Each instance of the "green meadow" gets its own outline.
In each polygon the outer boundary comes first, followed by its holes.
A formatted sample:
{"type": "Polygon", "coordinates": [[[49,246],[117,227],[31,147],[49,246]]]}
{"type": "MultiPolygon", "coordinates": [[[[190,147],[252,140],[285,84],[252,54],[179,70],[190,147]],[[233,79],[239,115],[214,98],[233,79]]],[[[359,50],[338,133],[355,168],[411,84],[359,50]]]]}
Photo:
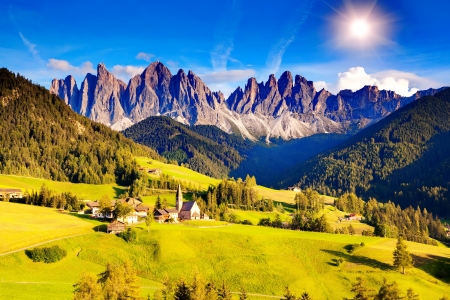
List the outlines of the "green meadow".
{"type": "Polygon", "coordinates": [[[43,184],[52,191],[63,192],[70,192],[75,195],[80,199],[84,199],[93,200],[98,199],[103,195],[108,195],[113,198],[117,197],[124,192],[128,188],[112,184],[108,184],[100,185],[64,182],[61,182],[37,178],[20,176],[0,174],[0,188],[21,188],[23,191],[28,190],[29,192],[40,190],[43,184]]]}
{"type": "MultiPolygon", "coordinates": [[[[414,257],[415,266],[403,275],[392,268],[392,253],[396,241],[392,239],[295,231],[261,227],[211,222],[209,226],[202,226],[209,221],[193,222],[189,224],[152,224],[149,234],[143,224],[135,227],[139,237],[135,243],[127,243],[118,236],[95,232],[92,223],[68,214],[62,215],[51,209],[46,215],[60,216],[68,223],[85,222],[89,234],[55,241],[48,245],[56,244],[67,250],[68,256],[55,264],[34,263],[21,251],[0,257],[0,299],[70,299],[73,285],[85,269],[97,274],[104,270],[106,263],[130,261],[138,271],[143,289],[143,295],[152,294],[166,275],[174,281],[179,278],[190,280],[195,272],[199,272],[205,279],[220,282],[225,279],[233,291],[238,291],[242,285],[248,293],[282,296],[286,285],[298,295],[306,290],[315,299],[340,299],[353,296],[349,291],[357,276],[364,276],[373,289],[379,288],[384,278],[397,282],[403,291],[410,287],[424,299],[438,299],[450,291],[449,278],[439,278],[439,271],[443,264],[449,264],[450,249],[409,242],[407,244],[414,257]],[[345,247],[350,244],[365,242],[365,246],[351,255],[345,247]],[[334,261],[342,257],[345,262],[338,267],[334,261]]],[[[26,207],[36,210],[36,215],[40,213],[42,208],[9,203],[18,208],[26,207]]],[[[6,236],[18,236],[13,232],[9,232],[6,236]]]]}

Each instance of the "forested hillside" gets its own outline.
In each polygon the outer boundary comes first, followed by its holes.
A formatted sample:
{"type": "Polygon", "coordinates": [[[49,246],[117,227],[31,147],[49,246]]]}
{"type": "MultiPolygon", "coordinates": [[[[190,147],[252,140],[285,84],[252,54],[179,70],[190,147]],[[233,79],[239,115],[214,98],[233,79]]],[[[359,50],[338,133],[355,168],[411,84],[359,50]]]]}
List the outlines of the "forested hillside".
{"type": "Polygon", "coordinates": [[[243,158],[237,149],[246,149],[252,147],[252,143],[238,136],[228,134],[214,126],[199,125],[190,127],[182,124],[167,117],[150,117],[127,129],[123,133],[126,137],[130,138],[136,142],[149,146],[157,150],[161,155],[170,160],[189,165],[189,168],[196,171],[216,178],[227,177],[228,173],[238,167],[243,158]]]}
{"type": "Polygon", "coordinates": [[[405,207],[410,205],[424,207],[442,217],[450,215],[449,187],[450,183],[450,125],[449,121],[450,111],[450,88],[437,94],[433,97],[425,97],[414,102],[395,112],[376,124],[362,131],[334,150],[318,156],[292,169],[287,173],[283,185],[298,183],[303,187],[311,186],[326,194],[339,195],[346,191],[354,192],[367,199],[372,196],[380,201],[390,200],[405,207]]]}
{"type": "Polygon", "coordinates": [[[136,170],[133,156],[137,155],[158,158],[158,154],[152,149],[137,144],[105,126],[94,122],[77,114],[55,95],[50,94],[48,90],[31,82],[18,74],[16,75],[3,67],[0,71],[0,173],[30,176],[55,180],[98,184],[117,182],[123,184],[130,184],[135,177],[136,170]]]}

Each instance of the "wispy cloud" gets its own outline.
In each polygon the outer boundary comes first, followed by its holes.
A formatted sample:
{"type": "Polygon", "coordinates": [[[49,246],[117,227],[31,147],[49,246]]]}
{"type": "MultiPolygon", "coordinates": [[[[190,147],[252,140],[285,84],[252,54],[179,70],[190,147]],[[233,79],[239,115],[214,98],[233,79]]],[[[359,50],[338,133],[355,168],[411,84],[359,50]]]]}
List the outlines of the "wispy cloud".
{"type": "Polygon", "coordinates": [[[214,35],[214,45],[213,49],[210,54],[211,56],[211,63],[214,71],[225,71],[226,69],[228,60],[230,60],[230,55],[233,49],[234,45],[234,36],[237,30],[237,28],[242,16],[240,6],[238,0],[234,0],[231,6],[224,9],[222,14],[215,28],[214,35]]]}
{"type": "Polygon", "coordinates": [[[25,37],[20,31],[19,34],[22,40],[24,45],[28,48],[28,51],[32,54],[34,58],[40,61],[42,61],[41,56],[40,58],[39,52],[36,47],[36,45],[32,43],[27,39],[25,37]]]}
{"type": "Polygon", "coordinates": [[[75,66],[71,65],[68,61],[55,59],[54,60],[53,58],[48,60],[47,64],[47,68],[51,69],[52,70],[56,70],[71,73],[71,75],[83,75],[87,73],[94,73],[95,71],[92,63],[88,61],[84,62],[79,66],[75,66]]]}
{"type": "Polygon", "coordinates": [[[300,3],[296,4],[296,8],[290,19],[288,21],[283,29],[283,34],[276,44],[273,45],[268,54],[266,61],[266,68],[263,75],[265,77],[271,74],[277,73],[282,62],[283,56],[286,50],[289,46],[295,39],[296,34],[300,28],[306,20],[309,15],[314,0],[307,0],[300,3]]]}
{"type": "Polygon", "coordinates": [[[143,60],[149,62],[150,62],[150,61],[154,56],[155,58],[155,55],[150,53],[140,52],[136,55],[136,57],[135,58],[139,60],[143,60]]]}

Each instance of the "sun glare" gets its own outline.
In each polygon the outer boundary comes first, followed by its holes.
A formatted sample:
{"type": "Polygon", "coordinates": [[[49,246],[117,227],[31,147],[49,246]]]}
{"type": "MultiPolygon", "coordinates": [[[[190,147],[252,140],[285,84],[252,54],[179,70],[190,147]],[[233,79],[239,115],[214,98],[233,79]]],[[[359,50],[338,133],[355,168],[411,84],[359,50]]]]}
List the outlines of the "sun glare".
{"type": "Polygon", "coordinates": [[[369,32],[369,27],[368,23],[364,20],[356,20],[351,23],[351,25],[350,30],[353,35],[359,38],[363,38],[367,36],[369,32]]]}

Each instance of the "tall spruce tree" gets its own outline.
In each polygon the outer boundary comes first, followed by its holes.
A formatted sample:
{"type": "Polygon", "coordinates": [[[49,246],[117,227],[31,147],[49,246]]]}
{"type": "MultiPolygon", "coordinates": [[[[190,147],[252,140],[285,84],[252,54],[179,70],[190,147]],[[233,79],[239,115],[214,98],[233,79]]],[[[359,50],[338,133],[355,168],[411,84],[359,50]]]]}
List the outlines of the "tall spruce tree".
{"type": "Polygon", "coordinates": [[[407,247],[402,238],[402,237],[399,236],[397,241],[396,248],[393,253],[394,261],[394,266],[400,269],[401,268],[402,269],[402,273],[405,274],[405,268],[412,267],[413,263],[412,258],[409,252],[408,250],[407,252],[407,247]]]}

